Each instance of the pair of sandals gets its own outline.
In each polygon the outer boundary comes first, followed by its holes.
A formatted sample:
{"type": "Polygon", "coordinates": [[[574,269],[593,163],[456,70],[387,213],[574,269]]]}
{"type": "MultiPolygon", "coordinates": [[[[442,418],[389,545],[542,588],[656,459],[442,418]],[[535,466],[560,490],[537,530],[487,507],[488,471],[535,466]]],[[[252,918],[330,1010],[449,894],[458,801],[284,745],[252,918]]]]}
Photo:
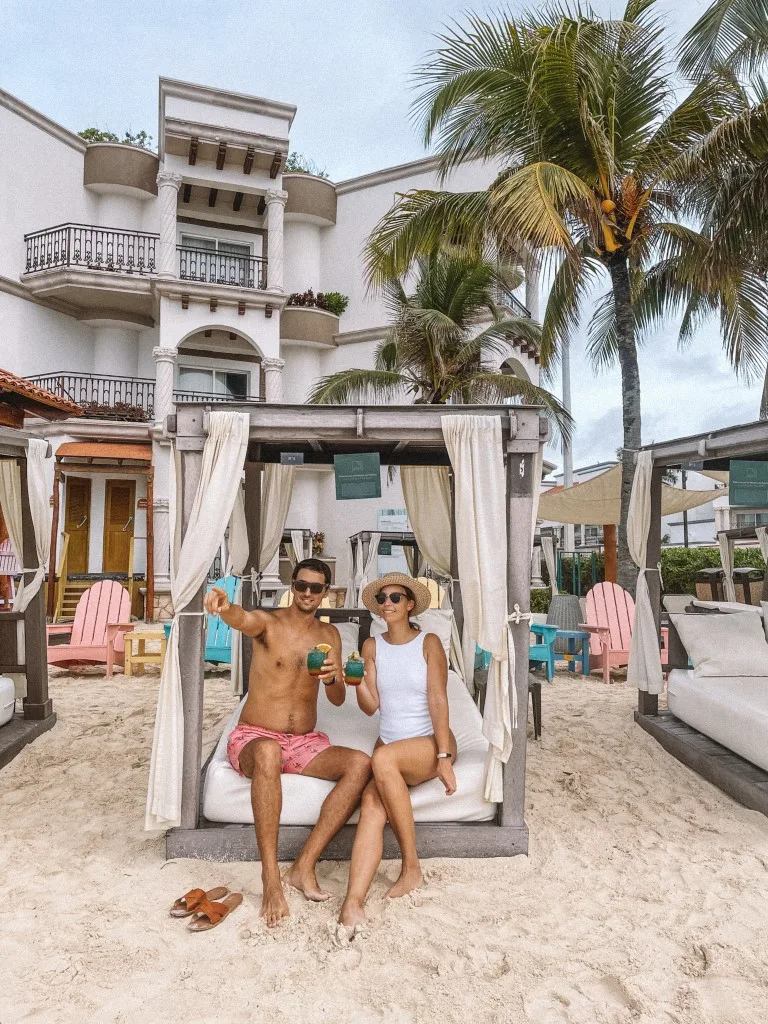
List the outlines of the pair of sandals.
{"type": "Polygon", "coordinates": [[[226,887],[217,887],[207,891],[198,888],[194,889],[175,901],[170,911],[171,917],[179,918],[194,917],[187,927],[189,931],[196,932],[209,930],[215,927],[243,902],[242,893],[230,893],[226,887]]]}

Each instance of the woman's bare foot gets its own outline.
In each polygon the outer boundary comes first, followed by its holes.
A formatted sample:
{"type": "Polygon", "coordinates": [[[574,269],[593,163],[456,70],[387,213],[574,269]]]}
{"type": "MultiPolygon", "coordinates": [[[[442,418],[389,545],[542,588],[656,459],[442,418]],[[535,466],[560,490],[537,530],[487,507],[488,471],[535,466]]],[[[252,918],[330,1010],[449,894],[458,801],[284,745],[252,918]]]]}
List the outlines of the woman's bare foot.
{"type": "Polygon", "coordinates": [[[395,898],[403,896],[420,886],[423,881],[423,875],[419,866],[409,869],[402,868],[399,876],[395,883],[388,891],[386,895],[389,898],[395,898]]]}
{"type": "Polygon", "coordinates": [[[290,911],[284,896],[281,884],[277,881],[276,886],[265,888],[262,899],[262,914],[268,927],[273,928],[282,920],[290,915],[290,911]]]}
{"type": "Polygon", "coordinates": [[[340,911],[339,922],[353,932],[357,925],[361,927],[367,924],[368,920],[365,914],[363,903],[345,901],[340,911]]]}
{"type": "Polygon", "coordinates": [[[324,890],[319,887],[314,869],[303,869],[297,861],[282,875],[285,882],[303,893],[308,900],[316,902],[324,902],[332,896],[331,892],[324,890]]]}

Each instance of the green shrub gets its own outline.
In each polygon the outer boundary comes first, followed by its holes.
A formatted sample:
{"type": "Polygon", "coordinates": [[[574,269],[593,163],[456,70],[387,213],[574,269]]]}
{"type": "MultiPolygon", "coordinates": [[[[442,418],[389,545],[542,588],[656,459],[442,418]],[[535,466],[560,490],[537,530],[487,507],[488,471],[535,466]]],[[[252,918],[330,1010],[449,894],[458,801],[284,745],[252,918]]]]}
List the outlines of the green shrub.
{"type": "MultiPolygon", "coordinates": [[[[671,594],[695,594],[696,574],[700,569],[721,567],[720,549],[713,547],[689,548],[674,548],[662,548],[661,559],[664,592],[671,594]]],[[[734,567],[750,566],[764,570],[765,564],[758,547],[742,548],[736,547],[734,554],[734,567]]]]}
{"type": "Polygon", "coordinates": [[[534,613],[548,613],[551,598],[551,590],[548,588],[532,588],[530,594],[530,610],[534,613]]]}
{"type": "MultiPolygon", "coordinates": [[[[318,293],[318,300],[323,299],[325,309],[339,317],[344,313],[348,305],[349,297],[337,292],[318,293]]],[[[320,300],[317,304],[320,305],[320,300]]]]}

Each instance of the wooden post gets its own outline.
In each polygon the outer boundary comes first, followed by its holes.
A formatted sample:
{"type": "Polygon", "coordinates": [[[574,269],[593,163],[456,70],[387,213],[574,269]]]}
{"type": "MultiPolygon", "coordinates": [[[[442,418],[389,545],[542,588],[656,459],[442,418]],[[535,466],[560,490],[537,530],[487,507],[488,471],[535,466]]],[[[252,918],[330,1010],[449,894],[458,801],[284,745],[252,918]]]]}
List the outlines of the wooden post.
{"type": "MultiPolygon", "coordinates": [[[[517,603],[523,613],[530,610],[531,553],[535,454],[510,452],[507,456],[506,490],[507,500],[507,600],[510,611],[517,603]]],[[[524,817],[529,663],[527,654],[530,643],[530,624],[524,619],[519,625],[511,625],[515,649],[515,677],[510,686],[514,685],[517,695],[517,727],[513,729],[513,751],[504,769],[504,796],[500,819],[501,826],[524,827],[524,817]]],[[[510,691],[510,707],[513,696],[510,691]]]]}
{"type": "Polygon", "coordinates": [[[146,595],[145,620],[150,624],[154,619],[154,517],[153,512],[154,490],[154,467],[150,466],[147,471],[146,488],[147,515],[146,524],[146,595]]]}
{"type": "MultiPolygon", "coordinates": [[[[654,615],[657,635],[660,639],[661,601],[660,577],[657,569],[661,556],[661,500],[664,471],[663,467],[653,467],[651,484],[650,521],[646,559],[646,566],[654,571],[646,573],[646,578],[651,605],[654,615]]],[[[641,714],[658,715],[658,696],[638,689],[638,709],[641,714]]]]}
{"type": "Polygon", "coordinates": [[[56,462],[54,471],[53,490],[53,504],[48,575],[47,602],[47,615],[50,620],[54,621],[56,606],[56,591],[57,587],[56,570],[56,565],[58,530],[60,507],[61,464],[56,462]]]}
{"type": "Polygon", "coordinates": [[[615,524],[603,524],[604,544],[604,562],[605,582],[617,583],[618,573],[617,529],[615,524]]]}
{"type": "MultiPolygon", "coordinates": [[[[197,614],[181,614],[179,620],[179,653],[184,721],[184,734],[181,823],[181,828],[195,828],[198,823],[201,770],[203,695],[204,687],[204,634],[205,618],[197,614]]],[[[202,450],[192,451],[181,451],[182,500],[182,542],[187,530],[200,477],[202,464],[202,450]]],[[[205,585],[203,584],[184,608],[173,610],[177,612],[202,612],[205,585]]]]}
{"type": "MultiPolygon", "coordinates": [[[[256,596],[253,592],[250,578],[251,570],[260,571],[261,551],[261,514],[262,488],[261,484],[263,465],[260,461],[245,461],[245,511],[249,550],[248,558],[244,572],[241,601],[244,608],[250,610],[256,606],[256,596]]],[[[252,639],[240,634],[244,694],[248,692],[252,647],[252,639]]]]}
{"type": "MultiPolygon", "coordinates": [[[[48,695],[47,645],[44,594],[42,585],[24,612],[25,661],[27,685],[27,694],[23,702],[25,719],[40,720],[48,718],[52,713],[52,703],[48,695]]],[[[28,569],[37,566],[38,558],[28,488],[28,466],[26,457],[20,460],[23,549],[23,568],[28,569]]],[[[25,573],[24,581],[29,582],[32,577],[25,573]]]]}
{"type": "Polygon", "coordinates": [[[463,626],[464,622],[463,605],[459,576],[457,546],[455,480],[452,468],[449,472],[451,532],[450,572],[452,581],[451,590],[451,600],[458,632],[463,642],[463,626]]]}

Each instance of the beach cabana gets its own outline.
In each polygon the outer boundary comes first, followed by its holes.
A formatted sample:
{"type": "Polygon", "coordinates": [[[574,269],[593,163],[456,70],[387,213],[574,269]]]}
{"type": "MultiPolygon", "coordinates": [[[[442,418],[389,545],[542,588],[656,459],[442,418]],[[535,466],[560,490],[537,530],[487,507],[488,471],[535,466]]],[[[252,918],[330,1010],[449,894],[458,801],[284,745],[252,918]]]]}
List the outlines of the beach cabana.
{"type": "MultiPolygon", "coordinates": [[[[336,454],[378,453],[382,465],[452,468],[454,497],[453,508],[452,578],[462,577],[464,620],[482,646],[493,654],[482,736],[479,715],[465,688],[464,695],[477,718],[477,741],[488,748],[480,780],[484,820],[433,820],[417,822],[417,840],[421,856],[508,856],[528,851],[528,832],[524,817],[531,546],[543,448],[549,427],[539,408],[516,406],[299,407],[280,405],[248,406],[234,403],[223,407],[185,406],[166,419],[166,430],[173,440],[181,487],[175,497],[179,547],[173,586],[175,613],[158,701],[147,808],[147,828],[167,828],[166,856],[237,860],[257,857],[253,826],[235,820],[215,821],[200,808],[209,764],[201,768],[203,688],[203,599],[208,553],[219,545],[237,497],[241,470],[245,469],[245,520],[248,541],[243,574],[243,606],[252,607],[259,580],[261,520],[269,515],[268,501],[262,502],[262,483],[285,452],[301,453],[306,464],[332,464],[336,454]]],[[[309,833],[309,824],[281,824],[279,848],[280,859],[294,858],[309,833]]],[[[356,621],[361,644],[371,627],[368,612],[352,609],[322,609],[333,622],[356,621]]],[[[329,857],[348,857],[354,829],[346,826],[325,853],[329,857]]],[[[242,637],[243,677],[248,680],[250,644],[242,637]]],[[[387,856],[396,850],[391,835],[387,841],[387,856]]],[[[444,802],[444,815],[454,815],[451,802],[444,802]]]]}
{"type": "MultiPolygon", "coordinates": [[[[664,611],[660,575],[661,523],[664,472],[671,468],[731,474],[731,497],[733,501],[733,462],[768,463],[768,421],[760,421],[647,446],[639,451],[628,525],[630,551],[641,572],[638,582],[636,616],[627,682],[638,687],[637,723],[659,741],[671,754],[739,801],[768,815],[768,648],[764,643],[764,607],[743,605],[739,614],[691,614],[664,611]],[[659,653],[659,632],[663,615],[669,624],[667,710],[659,711],[659,696],[664,689],[659,653]],[[707,669],[692,669],[688,658],[695,664],[707,658],[707,669]]],[[[764,526],[748,532],[759,541],[763,555],[768,554],[768,532],[764,526]]],[[[768,506],[767,487],[758,484],[754,504],[768,506]]],[[[745,531],[728,531],[723,540],[732,544],[745,531]]],[[[768,583],[764,583],[763,598],[768,602],[768,583]]],[[[720,604],[722,612],[735,607],[720,604]]]]}

